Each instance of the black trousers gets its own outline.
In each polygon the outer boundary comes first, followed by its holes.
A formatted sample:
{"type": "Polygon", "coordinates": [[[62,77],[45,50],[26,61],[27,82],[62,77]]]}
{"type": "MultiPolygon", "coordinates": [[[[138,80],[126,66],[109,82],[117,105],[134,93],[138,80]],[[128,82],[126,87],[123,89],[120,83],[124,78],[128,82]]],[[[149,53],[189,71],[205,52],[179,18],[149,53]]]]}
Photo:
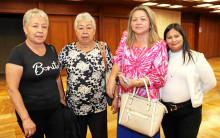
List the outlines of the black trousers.
{"type": "Polygon", "coordinates": [[[105,138],[109,137],[107,135],[107,110],[104,110],[104,111],[97,113],[87,115],[83,116],[77,116],[77,119],[79,123],[81,133],[82,137],[82,138],[86,138],[87,131],[87,127],[88,125],[92,135],[92,138],[105,138]]]}
{"type": "Polygon", "coordinates": [[[193,108],[191,104],[190,105],[180,109],[172,111],[169,111],[167,115],[166,113],[165,115],[162,122],[162,127],[166,138],[196,138],[198,133],[202,118],[202,106],[195,108],[193,108]]]}
{"type": "MultiPolygon", "coordinates": [[[[59,105],[59,106],[53,109],[46,110],[40,111],[28,111],[30,117],[35,124],[36,126],[36,132],[30,137],[33,138],[44,138],[44,134],[46,137],[47,138],[63,138],[64,136],[64,132],[63,127],[64,129],[63,122],[63,116],[61,108],[61,105],[59,105]]],[[[24,132],[21,119],[20,118],[18,114],[16,113],[19,125],[21,128],[23,132],[24,132]]]]}

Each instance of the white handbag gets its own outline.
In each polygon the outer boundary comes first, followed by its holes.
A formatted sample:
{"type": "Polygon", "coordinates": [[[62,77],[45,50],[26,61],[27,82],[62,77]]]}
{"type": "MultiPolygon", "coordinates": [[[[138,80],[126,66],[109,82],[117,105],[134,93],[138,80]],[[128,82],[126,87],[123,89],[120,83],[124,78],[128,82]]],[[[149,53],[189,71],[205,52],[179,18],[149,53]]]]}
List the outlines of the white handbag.
{"type": "Polygon", "coordinates": [[[146,82],[143,78],[142,80],[143,80],[145,85],[148,98],[145,98],[137,95],[136,93],[138,90],[135,93],[135,88],[132,95],[132,93],[125,93],[121,95],[121,103],[119,120],[119,124],[145,135],[152,137],[153,136],[159,131],[162,120],[165,113],[167,113],[167,109],[161,102],[157,101],[154,102],[150,100],[148,89],[146,82]]]}

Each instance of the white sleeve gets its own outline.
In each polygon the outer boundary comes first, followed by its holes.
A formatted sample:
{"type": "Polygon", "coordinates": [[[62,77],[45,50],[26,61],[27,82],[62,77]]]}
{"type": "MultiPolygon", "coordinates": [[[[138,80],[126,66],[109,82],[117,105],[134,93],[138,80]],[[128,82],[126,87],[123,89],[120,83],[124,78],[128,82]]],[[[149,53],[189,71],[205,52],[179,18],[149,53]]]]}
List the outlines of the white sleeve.
{"type": "Polygon", "coordinates": [[[208,62],[204,56],[205,55],[201,53],[200,52],[197,60],[196,63],[196,68],[198,72],[203,91],[204,94],[208,92],[213,88],[216,86],[216,80],[213,70],[208,62]]]}

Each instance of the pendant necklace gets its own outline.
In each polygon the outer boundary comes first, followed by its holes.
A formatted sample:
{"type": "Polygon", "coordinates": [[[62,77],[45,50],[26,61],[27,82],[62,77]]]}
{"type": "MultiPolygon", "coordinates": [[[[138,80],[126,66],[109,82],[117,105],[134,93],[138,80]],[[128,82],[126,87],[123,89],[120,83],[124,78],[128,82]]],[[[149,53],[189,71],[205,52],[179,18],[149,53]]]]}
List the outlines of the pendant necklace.
{"type": "Polygon", "coordinates": [[[170,66],[168,65],[169,68],[167,69],[169,70],[170,67],[170,71],[168,72],[171,78],[175,76],[177,71],[182,67],[184,66],[184,64],[180,62],[184,62],[182,60],[182,51],[176,52],[178,53],[172,53],[170,50],[170,54],[171,58],[170,56],[170,61],[168,61],[172,63],[172,66],[170,66]]]}
{"type": "Polygon", "coordinates": [[[170,77],[176,76],[175,75],[176,73],[179,68],[181,68],[181,66],[180,66],[176,68],[172,74],[169,70],[169,73],[170,77]]]}

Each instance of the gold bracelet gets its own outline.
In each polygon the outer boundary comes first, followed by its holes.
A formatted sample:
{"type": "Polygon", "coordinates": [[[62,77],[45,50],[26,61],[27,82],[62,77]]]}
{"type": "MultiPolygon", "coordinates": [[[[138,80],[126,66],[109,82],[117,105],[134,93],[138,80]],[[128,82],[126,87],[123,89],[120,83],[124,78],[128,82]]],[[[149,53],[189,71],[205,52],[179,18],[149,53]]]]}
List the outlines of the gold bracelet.
{"type": "Polygon", "coordinates": [[[141,82],[138,78],[137,82],[138,81],[139,88],[141,86],[141,82]]]}

